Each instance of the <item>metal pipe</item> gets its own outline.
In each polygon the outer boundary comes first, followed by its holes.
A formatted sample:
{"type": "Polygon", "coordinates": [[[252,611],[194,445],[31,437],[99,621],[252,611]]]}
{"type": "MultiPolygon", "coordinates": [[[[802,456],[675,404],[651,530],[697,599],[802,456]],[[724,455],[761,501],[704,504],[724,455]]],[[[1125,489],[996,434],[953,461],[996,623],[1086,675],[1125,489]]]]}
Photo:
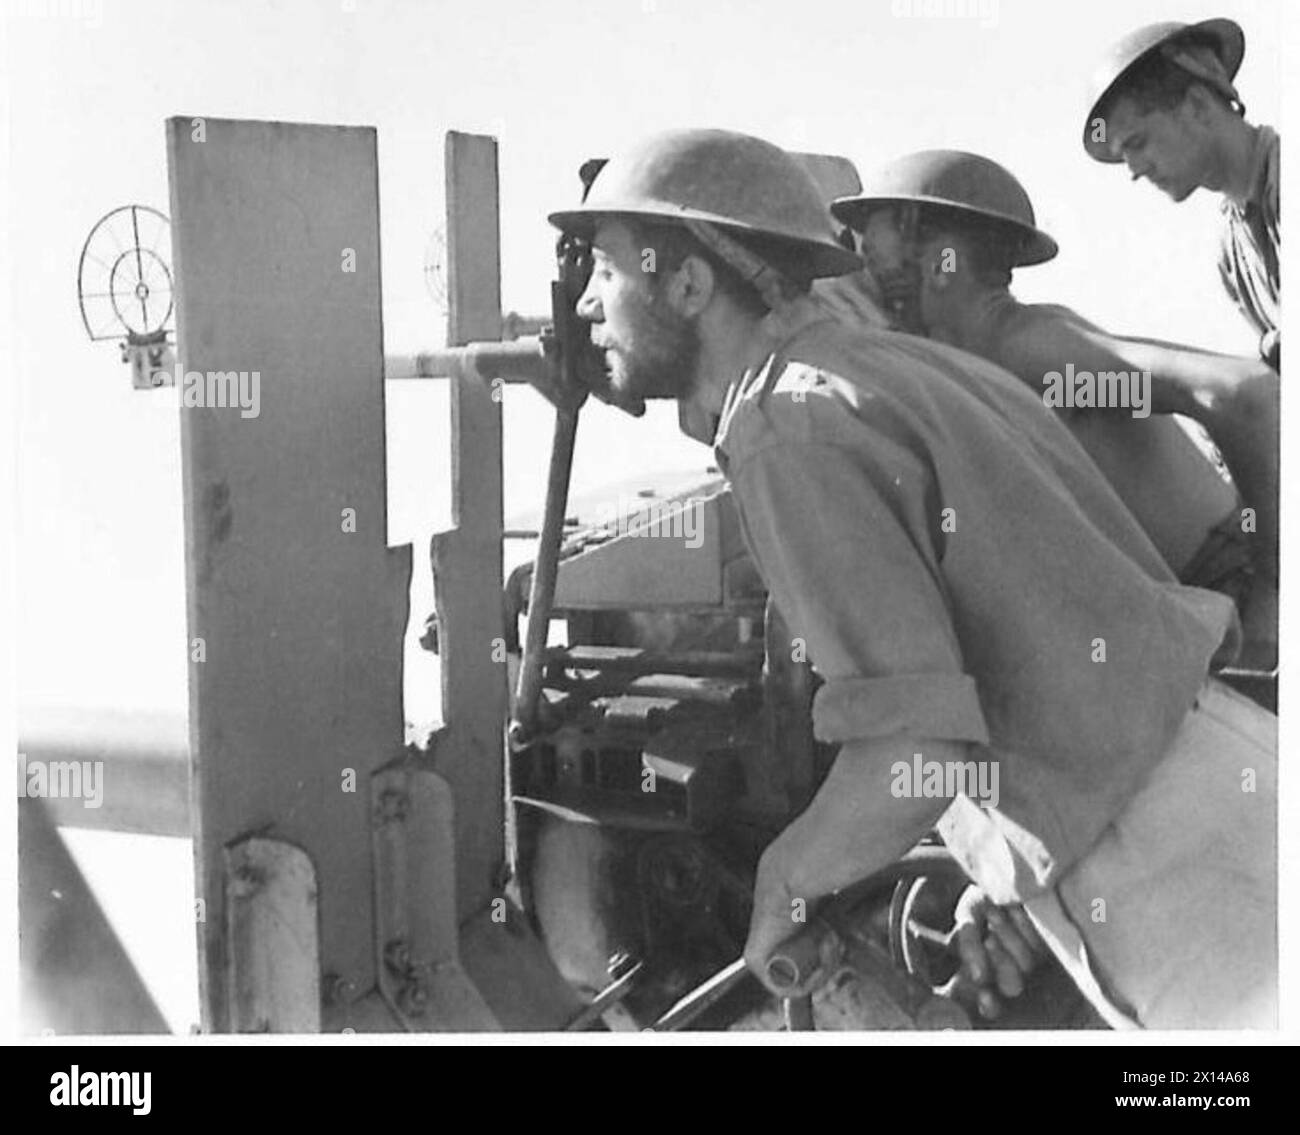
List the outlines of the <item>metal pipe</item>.
{"type": "MultiPolygon", "coordinates": [[[[844,937],[823,916],[772,950],[765,973],[774,986],[800,995],[782,998],[782,1013],[788,1029],[801,1030],[812,1028],[811,993],[798,987],[828,975],[845,949],[844,937]]],[[[866,895],[890,881],[914,878],[953,866],[951,856],[941,847],[922,846],[912,849],[904,858],[845,888],[832,899],[824,915],[832,917],[838,912],[852,910],[866,895]]],[[[742,957],[687,994],[653,1024],[650,1031],[666,1031],[683,1027],[735,988],[749,973],[742,957]]],[[[910,979],[897,974],[897,980],[906,986],[910,979]]],[[[949,1004],[941,998],[933,998],[942,1005],[949,1004]]]]}
{"type": "Polygon", "coordinates": [[[811,995],[802,996],[783,999],[782,1006],[782,1013],[786,1031],[790,1032],[799,1031],[815,1031],[814,1015],[811,995]]]}
{"type": "Polygon", "coordinates": [[[598,993],[592,1002],[565,1026],[565,1031],[584,1031],[600,1016],[622,1000],[631,991],[633,980],[644,968],[644,961],[637,959],[629,964],[612,982],[598,993]]]}
{"type": "Polygon", "coordinates": [[[551,660],[561,667],[630,675],[668,674],[726,678],[750,678],[757,675],[763,664],[762,650],[712,651],[658,651],[640,648],[606,647],[579,644],[551,652],[551,660]]]}
{"type": "Polygon", "coordinates": [[[814,922],[802,932],[788,939],[775,948],[766,962],[766,975],[771,985],[782,992],[796,990],[812,981],[824,969],[828,935],[834,934],[829,927],[819,922],[814,922]]]}
{"type": "Polygon", "coordinates": [[[678,1001],[651,1026],[649,1031],[670,1031],[682,1028],[724,997],[749,975],[745,960],[739,958],[678,1001]]]}
{"type": "Polygon", "coordinates": [[[509,731],[511,743],[517,745],[525,743],[536,727],[551,614],[553,604],[579,409],[574,407],[557,409],[548,477],[546,505],[531,584],[525,644],[518,681],[515,710],[509,731]]]}
{"type": "Polygon", "coordinates": [[[500,378],[508,382],[532,382],[546,363],[543,344],[539,335],[508,342],[486,341],[422,352],[412,355],[385,355],[385,380],[423,379],[444,378],[467,371],[485,380],[500,378]]]}
{"type": "Polygon", "coordinates": [[[507,341],[519,339],[529,335],[536,335],[552,325],[553,318],[549,313],[545,315],[526,315],[511,311],[502,317],[502,339],[507,341]]]}
{"type": "Polygon", "coordinates": [[[409,355],[385,355],[384,376],[387,381],[441,379],[459,375],[467,375],[486,385],[498,383],[531,385],[557,408],[563,403],[553,342],[548,333],[509,341],[482,341],[409,355]]]}

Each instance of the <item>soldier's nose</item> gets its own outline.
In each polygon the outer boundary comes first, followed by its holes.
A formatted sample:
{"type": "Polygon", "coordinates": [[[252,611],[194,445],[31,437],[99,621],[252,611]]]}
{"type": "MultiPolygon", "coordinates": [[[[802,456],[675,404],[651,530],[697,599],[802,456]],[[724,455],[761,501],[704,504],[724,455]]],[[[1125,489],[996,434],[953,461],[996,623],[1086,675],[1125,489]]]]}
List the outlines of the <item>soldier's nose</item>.
{"type": "Polygon", "coordinates": [[[600,318],[599,313],[599,302],[589,286],[580,297],[575,307],[576,312],[580,318],[593,322],[598,322],[600,318]]]}

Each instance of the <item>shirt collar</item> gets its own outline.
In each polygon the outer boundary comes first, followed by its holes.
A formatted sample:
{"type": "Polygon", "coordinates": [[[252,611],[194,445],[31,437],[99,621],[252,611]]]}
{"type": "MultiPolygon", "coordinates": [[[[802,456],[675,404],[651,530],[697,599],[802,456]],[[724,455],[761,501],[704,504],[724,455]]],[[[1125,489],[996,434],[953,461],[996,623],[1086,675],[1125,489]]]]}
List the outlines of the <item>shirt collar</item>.
{"type": "Polygon", "coordinates": [[[737,408],[741,403],[746,392],[765,384],[776,360],[776,352],[768,356],[760,366],[747,369],[738,379],[732,382],[726,391],[714,438],[713,446],[716,459],[724,474],[728,474],[729,458],[726,448],[729,430],[737,408]]]}
{"type": "Polygon", "coordinates": [[[1271,127],[1262,124],[1258,129],[1251,157],[1251,172],[1246,195],[1242,200],[1229,195],[1228,200],[1238,211],[1244,211],[1250,204],[1259,204],[1263,199],[1265,191],[1271,155],[1277,136],[1271,127]]]}
{"type": "Polygon", "coordinates": [[[738,407],[748,392],[766,388],[780,358],[791,344],[810,328],[826,322],[837,322],[836,317],[810,297],[802,297],[785,306],[779,313],[771,313],[760,322],[760,333],[770,344],[770,351],[761,363],[747,369],[730,384],[725,394],[713,444],[720,467],[726,472],[728,459],[726,444],[729,427],[738,407]]]}

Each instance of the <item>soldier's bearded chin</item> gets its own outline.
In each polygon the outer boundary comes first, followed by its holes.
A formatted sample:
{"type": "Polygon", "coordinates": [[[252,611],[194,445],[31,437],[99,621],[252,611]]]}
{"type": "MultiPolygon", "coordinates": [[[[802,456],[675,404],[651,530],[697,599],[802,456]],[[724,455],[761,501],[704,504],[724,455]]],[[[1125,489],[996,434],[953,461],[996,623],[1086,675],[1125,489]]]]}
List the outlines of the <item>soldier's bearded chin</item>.
{"type": "Polygon", "coordinates": [[[615,388],[645,399],[682,398],[689,396],[696,382],[701,346],[699,331],[694,321],[673,310],[654,290],[639,298],[626,334],[608,344],[605,356],[615,388]]]}

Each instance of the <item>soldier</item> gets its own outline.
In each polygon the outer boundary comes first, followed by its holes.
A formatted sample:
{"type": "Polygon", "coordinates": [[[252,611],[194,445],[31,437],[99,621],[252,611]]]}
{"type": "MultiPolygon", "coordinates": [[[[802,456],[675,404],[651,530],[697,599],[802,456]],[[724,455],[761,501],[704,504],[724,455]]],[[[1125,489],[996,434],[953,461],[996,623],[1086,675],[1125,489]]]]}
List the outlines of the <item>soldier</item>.
{"type": "Polygon", "coordinates": [[[1100,162],[1127,163],[1134,180],[1145,177],[1178,203],[1202,187],[1223,194],[1220,275],[1228,294],[1259,335],[1259,355],[1280,371],[1280,295],[1279,136],[1270,126],[1253,126],[1244,119],[1245,108],[1233,83],[1246,49],[1242,29],[1230,19],[1212,19],[1197,24],[1159,23],[1140,28],[1116,44],[1094,74],[1092,104],[1083,129],[1083,144],[1089,155],[1100,162]]]}
{"type": "Polygon", "coordinates": [[[759,862],[747,957],[760,976],[772,948],[796,930],[792,912],[890,863],[936,825],[953,853],[996,903],[1019,903],[1078,983],[1113,1022],[1162,1027],[1271,1025],[1275,1018],[1274,896],[1275,718],[1207,674],[1215,654],[1233,648],[1239,626],[1230,599],[1180,584],[1081,446],[1019,379],[967,353],[911,336],[844,325],[807,298],[811,280],[853,272],[861,262],[835,241],[815,187],[789,154],[759,139],[724,131],[678,131],[652,137],[608,163],[581,207],[552,214],[552,223],[594,241],[594,271],[577,307],[606,356],[612,382],[629,396],[676,399],[682,430],[713,448],[731,484],[747,542],[772,594],[824,679],[813,709],[818,735],[843,747],[812,802],[769,846],[759,862]],[[1001,798],[982,805],[892,789],[917,752],[930,762],[999,762],[1001,798]]]}
{"type": "Polygon", "coordinates": [[[1104,332],[1065,306],[1020,304],[1008,290],[1014,269],[1043,262],[1057,255],[1057,243],[1037,227],[1031,201],[1020,183],[1003,166],[975,154],[940,149],[907,155],[871,176],[863,193],[834,201],[832,214],[862,236],[861,253],[909,329],[988,359],[1016,375],[1060,414],[1183,583],[1224,591],[1241,605],[1247,640],[1239,662],[1268,671],[1276,664],[1278,374],[1262,362],[1104,332]],[[1178,411],[1202,423],[1220,449],[1241,493],[1241,502],[1196,444],[1167,412],[1178,411]],[[1067,379],[1080,379],[1077,398],[1067,379]],[[1103,405],[1107,393],[1121,405],[1103,405]],[[1148,401],[1134,405],[1139,390],[1148,401]]]}

